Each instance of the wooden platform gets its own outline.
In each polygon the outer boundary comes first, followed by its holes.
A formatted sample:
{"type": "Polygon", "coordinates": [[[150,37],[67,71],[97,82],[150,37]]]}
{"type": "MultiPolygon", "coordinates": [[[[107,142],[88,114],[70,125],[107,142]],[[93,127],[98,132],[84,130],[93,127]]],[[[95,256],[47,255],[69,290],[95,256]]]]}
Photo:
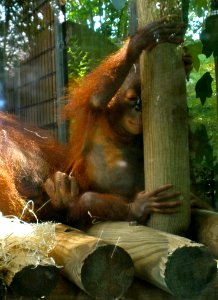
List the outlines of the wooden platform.
{"type": "MultiPolygon", "coordinates": [[[[127,292],[120,300],[218,300],[218,275],[216,279],[213,283],[212,286],[207,289],[202,295],[197,298],[193,299],[179,299],[139,279],[135,278],[134,282],[130,288],[127,292]]],[[[56,287],[50,295],[42,299],[51,300],[91,300],[94,299],[90,297],[73,284],[68,281],[62,277],[61,277],[56,287]]],[[[35,298],[21,298],[14,295],[9,291],[6,300],[17,300],[22,299],[28,300],[32,300],[35,298]]],[[[106,298],[101,300],[107,300],[106,298]]]]}

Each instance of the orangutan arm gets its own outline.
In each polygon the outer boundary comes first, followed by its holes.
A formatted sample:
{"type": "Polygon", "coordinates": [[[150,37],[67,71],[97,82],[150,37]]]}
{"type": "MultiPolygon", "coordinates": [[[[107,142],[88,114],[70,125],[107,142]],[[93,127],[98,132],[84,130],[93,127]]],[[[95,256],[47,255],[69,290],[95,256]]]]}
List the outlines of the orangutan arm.
{"type": "Polygon", "coordinates": [[[116,93],[124,81],[132,66],[138,59],[143,50],[149,50],[159,43],[167,42],[180,44],[183,41],[184,25],[178,22],[178,20],[169,17],[164,19],[150,23],[143,28],[136,32],[133,36],[129,38],[119,50],[107,58],[92,72],[87,76],[84,79],[78,88],[74,89],[69,98],[73,99],[65,108],[65,116],[71,118],[72,108],[76,106],[75,102],[79,100],[79,104],[85,103],[89,102],[90,106],[97,110],[105,109],[108,103],[116,93]]]}
{"type": "Polygon", "coordinates": [[[181,203],[179,200],[174,200],[181,194],[177,192],[169,192],[169,189],[173,186],[169,184],[162,186],[150,192],[144,192],[137,193],[133,199],[128,199],[118,195],[98,193],[90,191],[80,194],[74,177],[70,177],[63,173],[58,172],[55,174],[54,181],[48,179],[45,184],[45,188],[50,197],[53,204],[56,208],[65,208],[67,211],[68,219],[73,222],[77,221],[99,219],[103,220],[120,221],[145,220],[152,213],[158,213],[167,214],[176,213],[181,203]]]}

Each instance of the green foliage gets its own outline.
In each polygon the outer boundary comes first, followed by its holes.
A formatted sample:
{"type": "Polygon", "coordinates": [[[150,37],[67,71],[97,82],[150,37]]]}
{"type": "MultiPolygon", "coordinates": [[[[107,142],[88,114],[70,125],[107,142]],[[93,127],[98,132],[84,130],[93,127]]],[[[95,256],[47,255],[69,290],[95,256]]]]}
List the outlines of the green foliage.
{"type": "MultiPolygon", "coordinates": [[[[203,103],[197,98],[195,93],[196,85],[205,73],[210,73],[215,80],[214,61],[213,57],[206,58],[204,54],[199,54],[199,40],[191,45],[191,51],[192,55],[196,55],[199,62],[198,67],[193,70],[191,74],[190,79],[187,85],[188,102],[190,123],[190,164],[191,170],[192,188],[198,196],[211,204],[215,205],[215,185],[214,180],[215,168],[217,168],[218,148],[217,141],[218,143],[218,133],[216,107],[217,107],[216,88],[217,87],[214,79],[211,86],[212,88],[212,94],[208,94],[203,103]]],[[[206,88],[203,84],[202,89],[203,93],[206,88]]]]}
{"type": "MultiPolygon", "coordinates": [[[[46,20],[47,16],[45,11],[40,10],[40,5],[39,1],[3,0],[0,4],[0,49],[3,48],[4,58],[0,58],[0,60],[4,59],[6,65],[4,66],[6,70],[13,70],[20,61],[25,60],[28,56],[30,51],[33,47],[36,42],[36,36],[38,35],[39,31],[44,29],[47,25],[48,20],[46,20]]],[[[54,0],[49,1],[52,8],[57,16],[61,13],[60,7],[56,4],[54,0]]]]}
{"type": "Polygon", "coordinates": [[[192,8],[195,12],[195,14],[199,17],[204,16],[205,12],[208,9],[209,3],[211,1],[207,0],[191,0],[190,3],[190,4],[192,8]]]}
{"type": "MultiPolygon", "coordinates": [[[[185,44],[188,48],[193,60],[193,70],[190,76],[190,79],[187,85],[188,104],[190,123],[190,159],[192,186],[197,194],[203,199],[218,207],[218,199],[215,193],[216,188],[215,183],[216,170],[218,169],[218,145],[217,102],[215,72],[214,58],[211,55],[212,46],[207,43],[208,36],[204,34],[204,49],[201,41],[200,36],[205,29],[206,18],[209,16],[211,8],[211,0],[190,0],[189,21],[189,27],[187,31],[186,40],[185,44]],[[206,73],[208,78],[210,73],[213,79],[212,85],[206,85],[203,79],[206,73]],[[209,54],[207,57],[201,53],[209,54]],[[208,46],[210,47],[208,52],[208,46]],[[199,96],[201,98],[195,98],[199,96]]],[[[213,45],[218,45],[218,40],[214,43],[213,39],[213,45]]],[[[213,38],[216,31],[216,29],[213,34],[213,38]]]]}
{"type": "Polygon", "coordinates": [[[103,0],[102,1],[96,0],[72,0],[66,2],[66,7],[67,15],[66,13],[67,20],[80,24],[86,25],[91,29],[102,34],[107,37],[111,39],[113,42],[118,43],[124,39],[125,39],[128,34],[128,8],[128,1],[126,1],[124,8],[118,11],[114,6],[111,1],[103,0]]]}
{"type": "Polygon", "coordinates": [[[69,0],[66,4],[66,17],[67,21],[77,25],[77,30],[74,26],[75,34],[78,33],[79,39],[73,37],[68,43],[68,63],[69,77],[75,80],[79,79],[94,67],[95,63],[98,59],[111,53],[117,47],[112,45],[118,45],[125,39],[128,34],[128,1],[124,0],[120,1],[79,0],[73,1],[69,0]],[[109,49],[96,49],[100,47],[107,48],[109,49]],[[95,43],[90,47],[89,43],[95,43]],[[99,57],[96,57],[97,52],[99,57]],[[115,9],[117,8],[123,8],[121,9],[115,9]]]}
{"type": "Polygon", "coordinates": [[[70,46],[68,49],[67,53],[68,57],[68,73],[69,79],[73,79],[75,80],[80,79],[84,76],[89,72],[91,68],[92,60],[90,57],[88,52],[82,50],[80,46],[76,37],[77,36],[73,36],[69,42],[70,46]]]}
{"type": "Polygon", "coordinates": [[[193,67],[196,71],[198,71],[200,67],[200,63],[199,54],[203,53],[202,52],[202,45],[201,41],[188,41],[190,42],[186,42],[186,47],[187,45],[188,50],[192,57],[193,67]]]}
{"type": "MultiPolygon", "coordinates": [[[[198,57],[199,61],[199,65],[200,65],[198,69],[193,69],[192,73],[191,73],[189,82],[187,84],[187,92],[188,100],[189,114],[191,121],[192,128],[204,123],[206,127],[210,138],[216,137],[216,130],[214,130],[216,127],[217,117],[216,112],[216,83],[213,79],[212,85],[212,89],[213,93],[210,99],[208,97],[203,107],[199,99],[196,98],[195,87],[198,81],[206,72],[210,72],[211,76],[215,79],[214,61],[212,56],[207,59],[204,54],[197,55],[198,51],[192,51],[192,56],[195,52],[198,57]]],[[[194,43],[193,45],[193,46],[197,43],[194,43]]],[[[214,142],[215,144],[215,139],[214,142]]]]}

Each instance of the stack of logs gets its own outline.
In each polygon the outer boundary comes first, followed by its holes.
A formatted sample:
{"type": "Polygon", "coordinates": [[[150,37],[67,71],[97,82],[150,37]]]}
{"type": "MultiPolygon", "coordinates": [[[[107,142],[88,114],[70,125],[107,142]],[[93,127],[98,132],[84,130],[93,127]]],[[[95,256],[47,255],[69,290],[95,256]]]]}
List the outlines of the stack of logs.
{"type": "MultiPolygon", "coordinates": [[[[132,225],[127,222],[103,222],[94,225],[85,233],[73,228],[60,224],[56,224],[56,245],[50,254],[55,260],[58,267],[50,266],[27,267],[16,274],[10,287],[14,294],[32,299],[45,296],[49,299],[57,299],[51,294],[57,283],[59,270],[67,279],[76,285],[87,294],[84,299],[114,299],[121,298],[138,300],[143,292],[143,299],[198,299],[203,300],[214,299],[215,288],[218,289],[217,276],[217,263],[214,257],[218,257],[218,232],[216,228],[218,224],[218,213],[196,210],[192,217],[195,225],[191,230],[202,244],[197,243],[183,237],[167,233],[147,227],[138,225],[132,225]]],[[[1,299],[5,299],[6,288],[2,280],[0,292],[1,299]]],[[[18,299],[9,294],[7,299],[18,299]]],[[[64,298],[64,294],[58,296],[64,298]]]]}

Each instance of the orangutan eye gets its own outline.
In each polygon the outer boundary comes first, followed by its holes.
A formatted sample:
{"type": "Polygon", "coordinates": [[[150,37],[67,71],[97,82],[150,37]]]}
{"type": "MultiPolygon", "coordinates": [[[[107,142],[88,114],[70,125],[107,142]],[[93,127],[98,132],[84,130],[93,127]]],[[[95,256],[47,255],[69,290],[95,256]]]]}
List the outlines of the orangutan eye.
{"type": "Polygon", "coordinates": [[[142,105],[140,96],[139,98],[138,96],[134,103],[134,107],[136,111],[141,111],[142,109],[142,105]]]}

